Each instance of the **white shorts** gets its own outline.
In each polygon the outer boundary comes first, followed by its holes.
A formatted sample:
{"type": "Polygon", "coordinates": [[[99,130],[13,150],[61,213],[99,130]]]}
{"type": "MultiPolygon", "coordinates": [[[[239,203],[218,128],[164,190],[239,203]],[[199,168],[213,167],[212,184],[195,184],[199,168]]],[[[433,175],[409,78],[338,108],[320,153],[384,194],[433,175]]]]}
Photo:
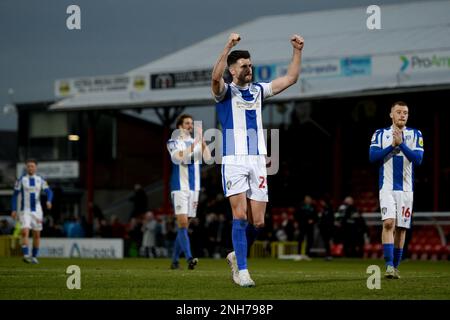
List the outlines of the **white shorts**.
{"type": "Polygon", "coordinates": [[[42,231],[43,227],[43,216],[42,212],[19,212],[18,214],[20,223],[22,229],[31,229],[37,231],[42,231]]]}
{"type": "Polygon", "coordinates": [[[173,206],[176,215],[181,214],[187,214],[188,216],[193,218],[196,217],[196,212],[198,204],[199,195],[199,191],[174,191],[171,193],[173,206]]]}
{"type": "Polygon", "coordinates": [[[222,183],[224,194],[227,197],[245,192],[248,199],[264,202],[268,202],[268,189],[267,180],[266,159],[265,155],[238,155],[236,156],[224,156],[222,160],[222,183]]]}
{"type": "Polygon", "coordinates": [[[397,227],[401,227],[409,229],[411,224],[413,204],[413,192],[401,191],[380,191],[380,196],[381,220],[391,219],[395,219],[397,227]]]}

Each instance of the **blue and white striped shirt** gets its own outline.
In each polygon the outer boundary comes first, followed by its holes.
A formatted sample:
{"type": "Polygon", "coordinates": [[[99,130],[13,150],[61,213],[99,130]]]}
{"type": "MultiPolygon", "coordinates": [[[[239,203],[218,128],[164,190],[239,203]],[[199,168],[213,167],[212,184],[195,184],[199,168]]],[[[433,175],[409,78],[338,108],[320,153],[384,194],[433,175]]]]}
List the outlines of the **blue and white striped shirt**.
{"type": "Polygon", "coordinates": [[[184,161],[180,161],[174,156],[181,151],[189,150],[194,140],[192,137],[179,137],[175,139],[170,139],[166,144],[172,160],[171,190],[172,191],[200,191],[200,170],[202,150],[200,143],[195,147],[192,156],[184,161]]]}
{"type": "Polygon", "coordinates": [[[18,211],[22,213],[42,213],[42,208],[40,202],[40,196],[41,190],[45,192],[47,196],[47,201],[52,202],[53,197],[53,193],[49,187],[45,179],[38,175],[28,176],[30,175],[23,175],[17,180],[14,188],[14,192],[11,205],[13,211],[18,211]]]}
{"type": "Polygon", "coordinates": [[[380,161],[379,178],[379,187],[380,191],[413,191],[414,173],[414,167],[421,164],[424,152],[423,145],[423,138],[422,134],[419,130],[411,128],[405,128],[403,131],[403,141],[401,145],[394,148],[392,145],[393,139],[393,132],[392,127],[376,130],[372,137],[371,142],[369,156],[372,162],[380,161]]]}
{"type": "Polygon", "coordinates": [[[267,152],[264,135],[262,117],[262,106],[265,99],[273,96],[271,83],[252,83],[246,87],[239,87],[233,83],[226,84],[223,93],[219,96],[215,96],[217,115],[222,127],[223,145],[223,156],[232,155],[266,155],[267,152]]]}

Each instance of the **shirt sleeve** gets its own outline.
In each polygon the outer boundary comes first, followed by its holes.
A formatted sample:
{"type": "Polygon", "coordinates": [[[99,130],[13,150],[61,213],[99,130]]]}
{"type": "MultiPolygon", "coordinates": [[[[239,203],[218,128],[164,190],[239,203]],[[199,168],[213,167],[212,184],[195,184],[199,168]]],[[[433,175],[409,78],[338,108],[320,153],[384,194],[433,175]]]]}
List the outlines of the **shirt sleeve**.
{"type": "Polygon", "coordinates": [[[216,94],[212,93],[216,102],[219,102],[223,100],[229,87],[230,86],[226,83],[225,82],[224,87],[223,91],[218,95],[214,95],[216,94]]]}
{"type": "Polygon", "coordinates": [[[42,178],[42,190],[46,193],[48,202],[52,202],[53,198],[53,193],[48,184],[46,180],[42,178]]]}
{"type": "Polygon", "coordinates": [[[167,142],[167,148],[170,154],[171,158],[174,163],[179,164],[180,160],[179,161],[176,157],[177,152],[182,151],[184,151],[183,150],[178,142],[178,141],[172,139],[167,142]]]}
{"type": "Polygon", "coordinates": [[[273,96],[272,86],[272,82],[259,82],[261,83],[257,83],[262,86],[263,92],[263,97],[264,99],[269,98],[273,96]]]}
{"type": "Polygon", "coordinates": [[[418,150],[423,152],[424,150],[424,145],[423,138],[422,134],[420,130],[415,130],[414,138],[414,142],[412,150],[414,151],[418,150]]]}
{"type": "Polygon", "coordinates": [[[14,186],[14,191],[20,191],[21,189],[22,184],[22,180],[21,178],[17,180],[14,186]]]}
{"type": "Polygon", "coordinates": [[[22,180],[20,179],[18,179],[15,184],[14,188],[14,192],[12,197],[11,200],[11,210],[13,211],[17,211],[17,202],[19,193],[22,186],[22,180]]]}
{"type": "Polygon", "coordinates": [[[371,139],[371,142],[370,147],[375,147],[382,148],[382,140],[381,142],[382,134],[382,130],[376,130],[371,139]]]}
{"type": "Polygon", "coordinates": [[[371,162],[375,162],[383,160],[383,159],[391,153],[394,149],[395,148],[391,145],[383,149],[382,146],[382,133],[383,131],[381,129],[376,131],[373,135],[371,139],[371,142],[369,150],[369,161],[371,162]]]}

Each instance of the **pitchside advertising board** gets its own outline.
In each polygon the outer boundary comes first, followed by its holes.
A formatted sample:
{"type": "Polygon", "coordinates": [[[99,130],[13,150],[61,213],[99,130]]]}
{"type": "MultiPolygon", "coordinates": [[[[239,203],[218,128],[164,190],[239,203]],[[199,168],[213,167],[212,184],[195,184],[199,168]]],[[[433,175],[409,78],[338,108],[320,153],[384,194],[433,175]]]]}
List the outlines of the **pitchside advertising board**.
{"type": "MultiPolygon", "coordinates": [[[[395,78],[399,73],[413,76],[418,73],[430,73],[430,77],[437,72],[448,72],[450,82],[450,50],[434,50],[436,51],[409,52],[390,54],[354,56],[331,58],[323,58],[317,59],[305,57],[302,63],[301,79],[341,78],[367,77],[381,75],[395,78]]],[[[55,83],[55,96],[64,97],[91,93],[120,92],[133,92],[158,91],[172,89],[203,87],[210,87],[212,67],[193,70],[158,72],[143,74],[90,77],[58,80],[55,83]]],[[[287,73],[289,61],[282,61],[273,63],[261,64],[255,63],[254,70],[254,81],[268,82],[287,73]]]]}
{"type": "Polygon", "coordinates": [[[39,257],[58,258],[86,258],[109,259],[123,259],[123,239],[94,239],[72,238],[41,238],[39,257]]]}

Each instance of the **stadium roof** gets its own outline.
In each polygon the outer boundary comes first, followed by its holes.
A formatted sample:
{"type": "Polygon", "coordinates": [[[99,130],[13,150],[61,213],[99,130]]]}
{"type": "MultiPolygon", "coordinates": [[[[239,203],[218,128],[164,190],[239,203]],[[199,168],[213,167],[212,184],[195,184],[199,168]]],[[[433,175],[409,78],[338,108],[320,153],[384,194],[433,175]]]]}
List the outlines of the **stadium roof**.
{"type": "Polygon", "coordinates": [[[269,81],[285,72],[292,53],[289,37],[294,33],[299,33],[306,39],[303,55],[302,72],[298,83],[273,99],[278,100],[293,100],[340,96],[354,96],[391,90],[421,90],[434,86],[450,87],[450,1],[426,1],[413,3],[381,6],[381,30],[371,30],[367,29],[366,20],[371,15],[366,12],[367,6],[334,10],[262,17],[228,30],[174,53],[118,76],[58,80],[55,84],[55,94],[60,97],[68,96],[53,105],[50,109],[89,109],[169,106],[214,105],[209,88],[209,79],[211,68],[222,50],[230,32],[238,32],[242,39],[236,48],[251,51],[256,81],[269,81]]]}

